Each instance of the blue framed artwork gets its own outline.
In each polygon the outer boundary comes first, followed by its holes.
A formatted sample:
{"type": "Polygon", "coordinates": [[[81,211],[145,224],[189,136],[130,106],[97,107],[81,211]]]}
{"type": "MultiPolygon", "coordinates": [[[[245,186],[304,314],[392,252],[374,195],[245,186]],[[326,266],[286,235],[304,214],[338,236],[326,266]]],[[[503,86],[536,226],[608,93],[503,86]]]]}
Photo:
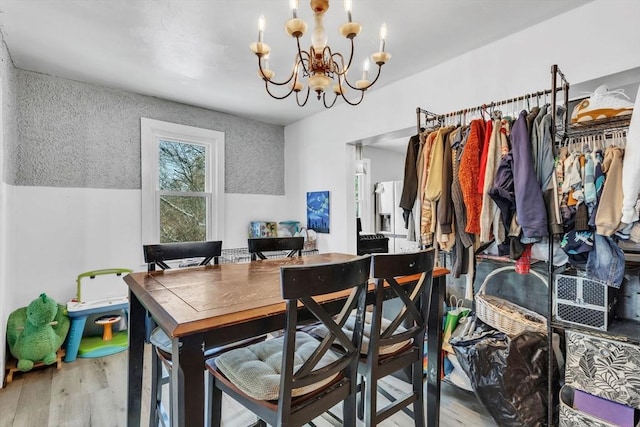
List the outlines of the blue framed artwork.
{"type": "Polygon", "coordinates": [[[318,192],[307,192],[307,228],[315,231],[318,233],[330,233],[329,223],[330,225],[329,202],[329,191],[320,191],[318,192]]]}

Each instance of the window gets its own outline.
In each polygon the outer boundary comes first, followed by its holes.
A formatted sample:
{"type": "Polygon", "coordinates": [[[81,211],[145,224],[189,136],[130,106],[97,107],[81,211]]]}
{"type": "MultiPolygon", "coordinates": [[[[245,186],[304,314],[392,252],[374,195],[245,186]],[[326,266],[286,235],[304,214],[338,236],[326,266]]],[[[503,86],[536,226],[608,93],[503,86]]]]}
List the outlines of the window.
{"type": "Polygon", "coordinates": [[[141,123],[142,208],[142,244],[191,241],[223,240],[224,208],[224,133],[215,131],[142,118],[141,123]]]}

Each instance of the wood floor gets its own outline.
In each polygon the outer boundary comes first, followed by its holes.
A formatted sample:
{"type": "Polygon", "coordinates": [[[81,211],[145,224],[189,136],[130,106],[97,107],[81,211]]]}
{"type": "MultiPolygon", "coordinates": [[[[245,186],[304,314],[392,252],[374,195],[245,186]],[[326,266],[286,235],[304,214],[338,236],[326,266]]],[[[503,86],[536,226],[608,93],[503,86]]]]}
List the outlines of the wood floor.
{"type": "MultiPolygon", "coordinates": [[[[127,352],[101,358],[87,359],[78,358],[75,362],[63,364],[61,371],[49,367],[23,374],[16,374],[12,383],[0,390],[0,427],[121,427],[126,425],[126,399],[127,381],[126,376],[127,352]]],[[[440,425],[444,427],[464,426],[469,427],[496,426],[495,422],[479,404],[474,395],[443,382],[442,389],[440,425]]],[[[249,426],[256,418],[230,399],[226,399],[223,407],[224,427],[249,426]]],[[[412,426],[412,419],[400,412],[384,422],[382,426],[412,426]]],[[[145,373],[142,426],[148,426],[149,373],[145,373]]],[[[319,427],[340,426],[340,422],[328,414],[313,421],[319,427]]],[[[400,381],[388,381],[389,388],[402,387],[400,381]]],[[[149,353],[148,347],[145,356],[148,361],[149,353]]],[[[336,416],[341,412],[336,408],[336,416]]]]}

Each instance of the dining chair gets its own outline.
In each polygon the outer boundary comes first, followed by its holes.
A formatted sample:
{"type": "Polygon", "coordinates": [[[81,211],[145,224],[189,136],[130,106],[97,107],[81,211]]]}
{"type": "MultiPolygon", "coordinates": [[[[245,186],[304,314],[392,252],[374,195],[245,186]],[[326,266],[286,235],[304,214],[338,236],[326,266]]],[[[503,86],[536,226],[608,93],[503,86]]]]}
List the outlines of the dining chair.
{"type": "Polygon", "coordinates": [[[304,245],[304,237],[300,236],[298,237],[282,237],[260,238],[248,238],[248,250],[251,255],[251,260],[254,261],[258,259],[268,259],[264,252],[289,251],[286,256],[288,257],[301,256],[304,245]]]}
{"type": "Polygon", "coordinates": [[[280,281],[282,297],[286,305],[286,321],[283,336],[224,353],[205,362],[209,374],[207,384],[210,408],[210,426],[221,426],[222,394],[226,394],[258,416],[260,425],[285,426],[299,426],[309,422],[342,401],[344,425],[355,426],[356,419],[357,366],[360,353],[366,294],[372,258],[368,255],[345,262],[281,267],[280,281]],[[297,326],[310,320],[322,322],[330,332],[323,340],[318,340],[300,330],[297,326]],[[354,308],[357,312],[354,333],[349,337],[341,330],[354,308]],[[321,304],[324,295],[351,290],[345,301],[330,297],[331,303],[321,304]],[[343,351],[337,352],[331,348],[335,339],[343,351]]]}
{"type": "MultiPolygon", "coordinates": [[[[179,261],[178,267],[198,265],[202,266],[207,265],[213,260],[214,264],[218,264],[221,255],[222,241],[204,241],[198,242],[167,243],[143,245],[144,257],[148,271],[155,271],[157,266],[163,270],[172,268],[168,262],[179,261]]],[[[159,327],[155,326],[155,322],[151,322],[154,326],[149,339],[152,346],[152,377],[150,394],[151,398],[149,426],[154,427],[160,425],[165,426],[170,425],[171,416],[162,405],[162,386],[168,383],[171,397],[171,386],[170,375],[163,375],[163,365],[168,373],[172,369],[172,345],[171,338],[159,327]]]]}
{"type": "MultiPolygon", "coordinates": [[[[357,368],[361,376],[358,416],[365,419],[365,426],[374,426],[401,410],[407,411],[406,406],[413,405],[413,417],[415,426],[425,426],[424,411],[423,373],[424,345],[434,264],[434,249],[412,253],[392,254],[372,254],[372,274],[375,284],[375,302],[365,321],[363,344],[361,350],[363,355],[357,368]],[[399,371],[411,371],[408,379],[412,386],[411,391],[403,394],[390,394],[381,387],[378,380],[399,371]],[[393,318],[383,318],[383,303],[386,293],[390,293],[400,301],[400,308],[393,318]],[[397,277],[419,275],[414,286],[402,286],[398,283],[397,277]],[[391,401],[385,407],[378,409],[378,391],[391,401]]],[[[355,323],[353,317],[348,324],[355,323]]]]}

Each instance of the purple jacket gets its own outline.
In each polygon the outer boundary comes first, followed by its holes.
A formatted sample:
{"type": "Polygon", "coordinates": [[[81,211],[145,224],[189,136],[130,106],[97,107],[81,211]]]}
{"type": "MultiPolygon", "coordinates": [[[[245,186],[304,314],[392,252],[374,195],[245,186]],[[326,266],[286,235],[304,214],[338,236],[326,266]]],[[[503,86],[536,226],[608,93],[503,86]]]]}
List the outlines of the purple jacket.
{"type": "Polygon", "coordinates": [[[543,197],[534,167],[531,144],[528,132],[526,118],[526,112],[522,111],[512,128],[511,137],[513,160],[513,172],[516,206],[516,216],[525,237],[532,238],[548,236],[547,213],[543,197]]]}

